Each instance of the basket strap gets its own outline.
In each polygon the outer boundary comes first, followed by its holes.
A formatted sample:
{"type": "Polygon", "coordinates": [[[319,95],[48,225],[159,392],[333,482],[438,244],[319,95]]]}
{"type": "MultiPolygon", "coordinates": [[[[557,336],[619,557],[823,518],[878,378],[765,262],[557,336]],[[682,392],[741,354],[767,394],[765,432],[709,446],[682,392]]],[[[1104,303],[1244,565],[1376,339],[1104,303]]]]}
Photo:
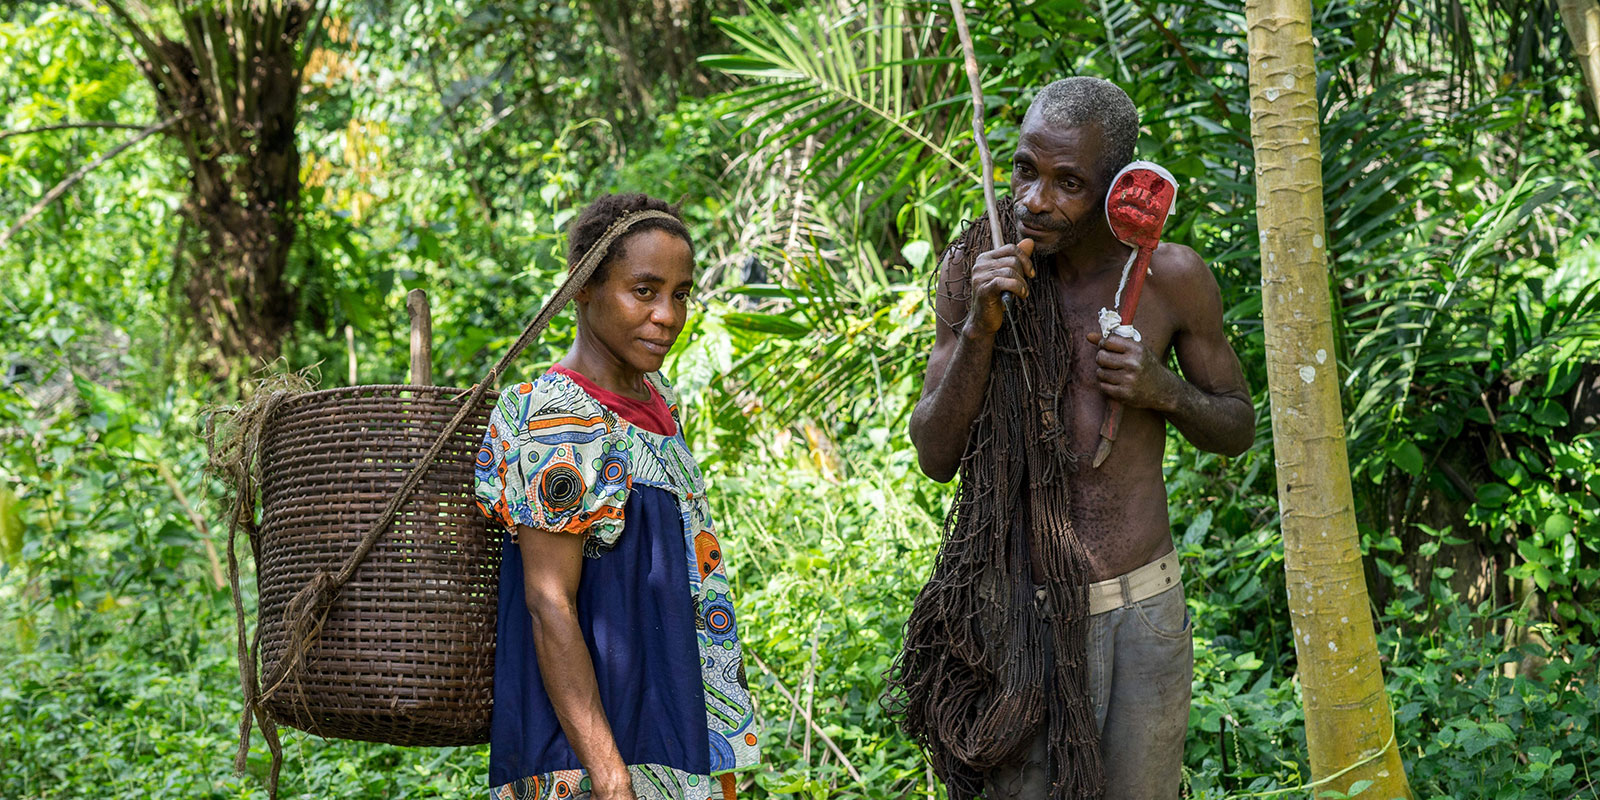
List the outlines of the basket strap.
{"type": "MultiPolygon", "coordinates": [[[[332,602],[392,523],[404,503],[408,500],[428,469],[464,421],[479,404],[489,388],[496,385],[509,364],[525,347],[539,336],[553,319],[588,281],[612,244],[638,222],[651,219],[679,222],[675,216],[660,210],[644,210],[627,214],[611,224],[600,238],[586,253],[517,339],[479,383],[475,384],[468,397],[426,453],[417,463],[353,552],[349,555],[336,573],[321,571],[291,599],[285,612],[289,633],[288,652],[263,682],[268,687],[255,698],[258,703],[270,697],[299,666],[318,635],[332,602]]],[[[252,709],[246,708],[245,714],[250,716],[252,709]]]]}

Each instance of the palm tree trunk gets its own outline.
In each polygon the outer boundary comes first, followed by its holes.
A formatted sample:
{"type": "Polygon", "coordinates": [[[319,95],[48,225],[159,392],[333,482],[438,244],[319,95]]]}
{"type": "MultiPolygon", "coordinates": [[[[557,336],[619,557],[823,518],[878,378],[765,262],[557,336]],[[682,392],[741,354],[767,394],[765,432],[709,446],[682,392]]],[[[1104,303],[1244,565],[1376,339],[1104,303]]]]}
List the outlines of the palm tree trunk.
{"type": "Polygon", "coordinates": [[[1268,373],[1288,592],[1313,776],[1322,779],[1342,772],[1324,788],[1343,791],[1360,779],[1374,782],[1361,796],[1385,800],[1412,797],[1393,737],[1392,711],[1384,687],[1358,543],[1335,359],[1326,255],[1316,75],[1309,0],[1246,0],[1252,121],[1262,259],[1262,291],[1268,373]]]}
{"type": "Polygon", "coordinates": [[[1567,30],[1573,45],[1574,55],[1580,66],[1592,99],[1597,124],[1600,124],[1600,0],[1557,0],[1567,30]]]}

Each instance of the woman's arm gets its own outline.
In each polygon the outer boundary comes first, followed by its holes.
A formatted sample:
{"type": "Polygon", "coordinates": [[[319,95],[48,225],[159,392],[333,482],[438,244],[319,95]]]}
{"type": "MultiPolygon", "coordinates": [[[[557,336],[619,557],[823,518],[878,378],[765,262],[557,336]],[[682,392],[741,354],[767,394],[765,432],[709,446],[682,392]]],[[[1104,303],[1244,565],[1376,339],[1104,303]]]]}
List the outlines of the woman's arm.
{"type": "Polygon", "coordinates": [[[546,531],[518,525],[518,542],[523,564],[526,604],[532,618],[533,641],[544,686],[571,746],[592,780],[594,800],[634,800],[630,775],[620,755],[601,702],[593,664],[578,621],[576,597],[583,566],[583,537],[569,533],[546,531]]]}

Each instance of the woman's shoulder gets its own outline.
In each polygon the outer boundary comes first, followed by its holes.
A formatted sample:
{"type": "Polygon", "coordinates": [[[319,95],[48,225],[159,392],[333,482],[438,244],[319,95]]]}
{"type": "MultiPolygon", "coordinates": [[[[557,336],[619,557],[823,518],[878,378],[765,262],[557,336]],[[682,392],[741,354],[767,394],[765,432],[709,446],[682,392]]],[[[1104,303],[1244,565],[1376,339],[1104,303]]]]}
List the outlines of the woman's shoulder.
{"type": "Polygon", "coordinates": [[[519,430],[531,431],[562,427],[574,427],[590,428],[606,426],[606,413],[602,405],[566,376],[556,372],[548,372],[532,379],[508,387],[502,391],[496,409],[508,424],[519,430]]]}
{"type": "Polygon", "coordinates": [[[678,393],[663,373],[659,372],[646,373],[646,378],[661,396],[675,419],[677,416],[680,399],[678,393]]]}

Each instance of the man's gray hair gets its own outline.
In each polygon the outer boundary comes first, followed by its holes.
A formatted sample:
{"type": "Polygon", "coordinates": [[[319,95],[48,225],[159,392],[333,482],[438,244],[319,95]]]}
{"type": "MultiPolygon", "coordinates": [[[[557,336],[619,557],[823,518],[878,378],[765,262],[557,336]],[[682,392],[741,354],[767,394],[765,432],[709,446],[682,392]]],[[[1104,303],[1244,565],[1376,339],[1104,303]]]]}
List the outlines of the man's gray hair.
{"type": "Polygon", "coordinates": [[[1101,180],[1107,182],[1121,169],[1134,159],[1139,129],[1139,114],[1130,97],[1114,83],[1098,77],[1076,76],[1054,81],[1041,90],[1029,107],[1028,114],[1038,114],[1043,121],[1055,128],[1069,128],[1096,125],[1102,133],[1104,148],[1101,161],[1101,180]]]}

